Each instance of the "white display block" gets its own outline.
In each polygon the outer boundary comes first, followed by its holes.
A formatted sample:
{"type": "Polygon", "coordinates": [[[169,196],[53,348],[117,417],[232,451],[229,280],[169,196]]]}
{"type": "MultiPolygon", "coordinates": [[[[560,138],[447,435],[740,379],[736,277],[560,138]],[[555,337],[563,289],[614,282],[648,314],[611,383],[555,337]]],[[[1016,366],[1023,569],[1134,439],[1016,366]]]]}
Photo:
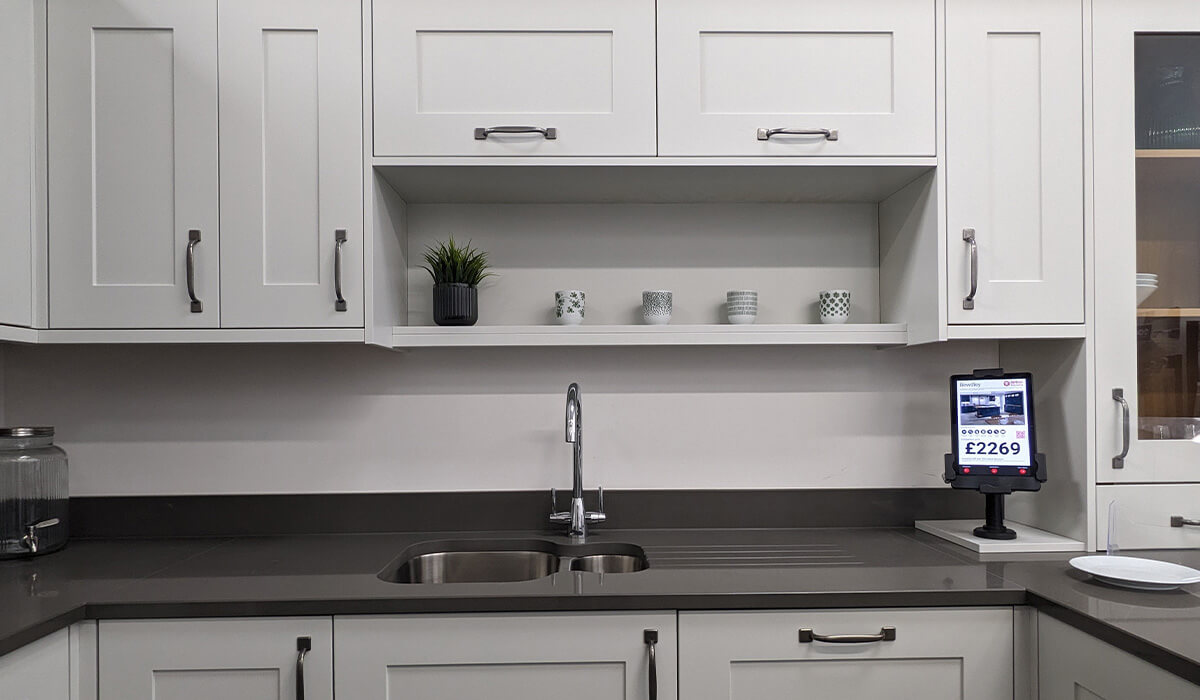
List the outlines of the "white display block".
{"type": "Polygon", "coordinates": [[[1086,551],[1085,543],[1013,521],[1006,521],[1005,525],[1017,533],[1017,538],[1010,540],[996,540],[977,537],[972,533],[975,528],[984,524],[982,513],[980,518],[965,520],[937,520],[915,521],[915,528],[980,553],[1011,552],[1061,552],[1086,551]]]}

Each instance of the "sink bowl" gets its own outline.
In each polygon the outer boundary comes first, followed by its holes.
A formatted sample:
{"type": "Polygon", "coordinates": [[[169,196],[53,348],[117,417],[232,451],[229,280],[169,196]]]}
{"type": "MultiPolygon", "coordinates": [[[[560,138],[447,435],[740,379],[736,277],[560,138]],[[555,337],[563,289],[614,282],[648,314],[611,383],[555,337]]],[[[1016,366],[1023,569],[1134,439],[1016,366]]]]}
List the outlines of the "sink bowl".
{"type": "Polygon", "coordinates": [[[427,583],[497,583],[526,581],[544,577],[559,571],[559,558],[552,543],[540,541],[471,540],[457,540],[422,543],[409,548],[378,576],[385,581],[414,584],[427,583]]]}
{"type": "Polygon", "coordinates": [[[497,540],[480,539],[476,540],[443,540],[418,543],[406,549],[377,576],[384,581],[405,584],[500,583],[529,581],[561,572],[630,573],[645,570],[649,565],[644,550],[636,545],[620,543],[558,544],[543,539],[497,540]]]}

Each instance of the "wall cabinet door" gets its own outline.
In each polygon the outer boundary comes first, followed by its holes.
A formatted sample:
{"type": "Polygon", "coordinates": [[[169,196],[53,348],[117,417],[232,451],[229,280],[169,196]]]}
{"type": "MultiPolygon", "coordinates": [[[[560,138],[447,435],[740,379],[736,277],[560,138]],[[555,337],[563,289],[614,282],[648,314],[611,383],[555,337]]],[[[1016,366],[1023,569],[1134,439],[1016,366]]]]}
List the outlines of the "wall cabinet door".
{"type": "Polygon", "coordinates": [[[1083,9],[1080,0],[1021,0],[1001,4],[986,0],[948,0],[946,12],[947,172],[949,321],[966,324],[1001,324],[1080,323],[1084,322],[1083,127],[1083,9]]]}
{"type": "Polygon", "coordinates": [[[220,161],[222,327],[318,327],[361,326],[363,322],[362,265],[363,256],[361,11],[359,0],[303,0],[281,3],[270,0],[221,0],[219,5],[220,161]]]}
{"type": "Polygon", "coordinates": [[[57,328],[217,327],[220,313],[218,218],[216,0],[55,0],[49,4],[48,37],[49,186],[50,326],[57,328]],[[197,301],[189,297],[189,278],[197,301]]]}
{"type": "Polygon", "coordinates": [[[568,155],[646,156],[655,154],[655,24],[653,0],[574,0],[568,3],[547,0],[376,0],[373,5],[374,153],[381,156],[568,155]],[[482,133],[477,130],[501,126],[528,126],[556,132],[482,133]]]}
{"type": "Polygon", "coordinates": [[[845,698],[918,697],[928,700],[1011,700],[1013,696],[1013,609],[981,609],[721,612],[679,613],[680,671],[680,697],[690,700],[790,700],[797,697],[845,698]],[[817,640],[820,635],[877,635],[889,627],[894,628],[894,639],[853,643],[830,643],[817,640]],[[811,631],[811,641],[804,641],[803,630],[811,631]]]}
{"type": "Polygon", "coordinates": [[[382,617],[340,617],[335,620],[338,648],[336,663],[337,697],[359,700],[558,700],[564,696],[584,700],[648,700],[651,681],[657,681],[657,699],[676,699],[676,615],[672,613],[573,613],[569,614],[417,615],[382,617]],[[658,640],[652,652],[645,639],[645,630],[657,630],[658,640]]]}
{"type": "Polygon", "coordinates": [[[296,688],[302,676],[305,700],[332,700],[332,619],[327,617],[302,618],[105,621],[99,622],[99,700],[293,700],[299,697],[296,688]],[[311,647],[300,659],[304,639],[311,647]]]}
{"type": "Polygon", "coordinates": [[[935,3],[931,0],[853,0],[832,4],[762,0],[658,0],[658,114],[659,156],[771,155],[802,156],[927,156],[935,154],[935,3]],[[773,133],[766,129],[836,130],[838,135],[773,133]]]}
{"type": "Polygon", "coordinates": [[[68,630],[64,629],[0,657],[0,696],[5,700],[70,700],[70,668],[68,630]]]}
{"type": "Polygon", "coordinates": [[[1200,15],[1193,0],[1155,0],[1133,4],[1117,0],[1095,0],[1093,13],[1094,51],[1095,292],[1097,482],[1200,481],[1200,341],[1200,187],[1200,106],[1195,90],[1200,81],[1200,15]]]}
{"type": "Polygon", "coordinates": [[[1039,674],[1039,700],[1128,700],[1136,698],[1149,698],[1177,700],[1194,700],[1200,697],[1200,687],[1044,614],[1038,614],[1039,674]]]}

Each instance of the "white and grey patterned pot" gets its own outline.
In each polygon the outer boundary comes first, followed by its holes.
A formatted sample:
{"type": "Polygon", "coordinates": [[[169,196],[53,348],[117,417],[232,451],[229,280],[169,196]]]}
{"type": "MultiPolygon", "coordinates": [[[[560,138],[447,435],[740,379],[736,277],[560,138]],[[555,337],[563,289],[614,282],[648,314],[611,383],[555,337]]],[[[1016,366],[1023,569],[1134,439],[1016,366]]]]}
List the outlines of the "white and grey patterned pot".
{"type": "Polygon", "coordinates": [[[850,307],[850,291],[843,289],[834,289],[819,292],[820,319],[822,323],[835,324],[847,323],[850,307]]]}
{"type": "Polygon", "coordinates": [[[584,321],[586,295],[582,290],[560,290],[555,292],[555,320],[561,325],[579,325],[584,321]]]}
{"type": "Polygon", "coordinates": [[[643,291],[642,296],[642,310],[645,323],[653,325],[664,325],[670,322],[673,309],[673,295],[671,291],[665,290],[656,290],[652,291],[643,291]]]}
{"type": "Polygon", "coordinates": [[[731,324],[750,324],[755,322],[758,309],[758,295],[756,290],[729,290],[727,294],[726,310],[728,319],[731,324]]]}

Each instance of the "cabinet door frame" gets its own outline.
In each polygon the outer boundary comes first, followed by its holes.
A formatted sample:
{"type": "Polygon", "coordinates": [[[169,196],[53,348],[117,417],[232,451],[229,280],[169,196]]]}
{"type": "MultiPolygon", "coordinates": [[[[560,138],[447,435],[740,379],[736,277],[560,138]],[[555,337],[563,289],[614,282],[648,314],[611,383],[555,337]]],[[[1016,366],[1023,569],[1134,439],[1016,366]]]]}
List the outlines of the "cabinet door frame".
{"type": "Polygon", "coordinates": [[[297,618],[228,618],[149,620],[103,620],[98,623],[99,673],[99,700],[152,700],[155,696],[155,673],[173,674],[214,672],[222,674],[241,671],[275,671],[278,675],[279,700],[295,699],[298,662],[298,638],[310,639],[311,648],[303,657],[305,700],[333,700],[333,630],[331,617],[301,617],[297,618]]]}
{"type": "Polygon", "coordinates": [[[220,181],[222,328],[308,328],[363,327],[362,73],[360,0],[296,0],[282,4],[273,0],[219,0],[218,25],[220,100],[220,181]],[[346,238],[341,245],[341,289],[345,310],[337,310],[335,285],[339,230],[346,238]],[[278,279],[271,280],[271,255],[286,257],[278,279]],[[290,147],[270,139],[271,130],[292,137],[290,147]],[[269,57],[268,43],[274,38],[279,56],[269,57]],[[283,82],[277,91],[270,91],[269,77],[283,82]],[[312,106],[316,112],[305,114],[301,108],[312,106]]]}
{"type": "MultiPolygon", "coordinates": [[[[218,196],[216,0],[54,0],[48,7],[48,107],[50,318],[50,328],[217,328],[220,314],[218,196]],[[123,33],[126,40],[138,32],[168,32],[171,49],[171,161],[170,206],[171,230],[155,231],[156,236],[170,237],[168,270],[163,258],[139,257],[137,250],[122,250],[105,263],[121,274],[155,265],[154,282],[100,279],[96,240],[106,234],[97,218],[97,168],[118,188],[124,181],[150,183],[138,159],[146,154],[117,144],[97,144],[93,138],[95,106],[129,98],[124,96],[95,99],[93,56],[97,30],[123,33]],[[193,313],[187,289],[186,260],[190,230],[200,230],[200,242],[195,245],[195,288],[203,310],[193,313]]],[[[138,216],[137,193],[116,191],[104,217],[121,235],[120,218],[138,216]]],[[[122,135],[127,139],[137,138],[132,132],[122,135]]]]}
{"type": "Polygon", "coordinates": [[[946,9],[947,189],[948,310],[950,324],[1063,324],[1084,322],[1084,21],[1082,0],[1021,0],[999,4],[985,0],[948,0],[946,9]],[[1021,253],[1005,242],[1016,237],[1035,246],[1040,270],[1031,276],[1028,262],[1004,274],[1005,259],[1021,253]],[[970,245],[963,236],[966,229],[972,229],[977,247],[977,288],[971,310],[963,307],[970,288],[970,245]],[[1037,71],[1036,79],[1019,84],[1020,59],[1024,55],[1024,68],[1037,71]],[[1021,202],[1005,198],[1014,191],[1025,196],[1021,202]]]}
{"type": "MultiPolygon", "coordinates": [[[[658,0],[658,139],[660,156],[932,156],[936,154],[936,3],[931,0],[863,0],[821,5],[755,0],[739,3],[722,0],[658,0]],[[752,106],[740,112],[718,104],[707,110],[703,102],[704,35],[711,39],[773,41],[792,33],[813,38],[887,36],[893,93],[889,108],[856,112],[762,113],[752,106]],[[758,129],[784,128],[837,129],[838,140],[815,137],[758,137],[758,129]]],[[[740,81],[758,81],[760,89],[771,91],[775,82],[785,91],[790,73],[787,66],[772,66],[742,73],[740,81]]],[[[793,90],[801,89],[803,82],[791,84],[793,90]]]]}
{"type": "Polygon", "coordinates": [[[1200,14],[1191,0],[1154,0],[1132,4],[1116,0],[1093,0],[1093,45],[1101,48],[1093,54],[1095,249],[1095,322],[1097,483],[1114,483],[1170,481],[1187,482],[1200,481],[1200,468],[1196,444],[1189,440],[1138,440],[1138,362],[1136,338],[1136,201],[1134,37],[1137,32],[1200,33],[1200,14]],[[1130,448],[1121,468],[1114,468],[1112,458],[1122,451],[1122,409],[1111,393],[1114,388],[1121,388],[1130,413],[1130,448]]]}

